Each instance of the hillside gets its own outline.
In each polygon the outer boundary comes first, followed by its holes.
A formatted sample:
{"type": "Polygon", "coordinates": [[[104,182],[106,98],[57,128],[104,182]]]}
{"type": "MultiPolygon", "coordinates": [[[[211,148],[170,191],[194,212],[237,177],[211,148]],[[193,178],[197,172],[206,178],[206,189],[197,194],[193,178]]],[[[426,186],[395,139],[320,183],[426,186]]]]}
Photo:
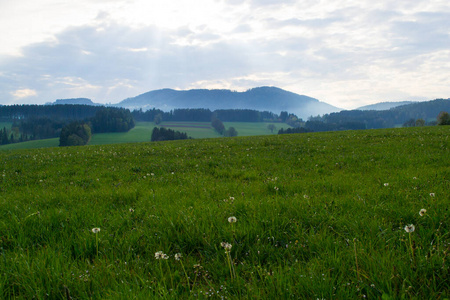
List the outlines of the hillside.
{"type": "Polygon", "coordinates": [[[293,93],[274,87],[261,87],[248,90],[244,92],[239,92],[227,90],[211,90],[201,89],[182,91],[167,89],[152,91],[119,102],[116,106],[132,109],[137,109],[141,108],[146,109],[156,108],[168,111],[177,108],[203,108],[212,110],[221,109],[252,109],[262,111],[268,111],[279,113],[282,111],[287,111],[305,119],[312,115],[320,115],[332,112],[340,111],[340,109],[310,97],[293,93]]]}
{"type": "Polygon", "coordinates": [[[47,104],[52,105],[62,105],[66,104],[73,105],[87,105],[96,106],[101,105],[103,104],[94,103],[91,99],[85,98],[71,98],[69,99],[58,99],[54,101],[56,102],[50,103],[47,104]]]}
{"type": "Polygon", "coordinates": [[[450,112],[450,99],[437,99],[432,101],[416,102],[395,107],[388,110],[382,110],[378,111],[374,110],[358,110],[342,111],[335,113],[326,114],[319,118],[315,118],[316,121],[320,121],[329,125],[337,125],[346,123],[361,124],[365,129],[398,127],[411,120],[422,119],[427,122],[431,122],[435,121],[438,114],[442,111],[450,112]]]}
{"type": "Polygon", "coordinates": [[[450,295],[449,225],[448,196],[450,171],[448,167],[449,148],[448,129],[443,126],[372,130],[198,140],[7,151],[0,151],[0,246],[1,260],[0,299],[11,299],[253,299],[447,299],[450,295]]]}
{"type": "Polygon", "coordinates": [[[402,101],[400,102],[382,102],[374,104],[363,106],[356,109],[354,110],[378,110],[376,111],[384,110],[388,110],[395,107],[405,105],[415,103],[411,101],[402,101]]]}

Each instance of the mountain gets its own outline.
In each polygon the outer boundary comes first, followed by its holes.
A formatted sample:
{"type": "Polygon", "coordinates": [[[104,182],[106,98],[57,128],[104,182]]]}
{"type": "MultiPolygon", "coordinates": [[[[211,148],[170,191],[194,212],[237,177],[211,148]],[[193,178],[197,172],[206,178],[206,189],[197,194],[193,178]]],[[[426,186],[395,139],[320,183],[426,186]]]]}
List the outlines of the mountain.
{"type": "Polygon", "coordinates": [[[293,113],[304,119],[313,116],[340,111],[341,109],[307,96],[295,94],[276,87],[258,87],[243,92],[239,92],[228,90],[210,90],[204,89],[182,90],[164,89],[151,91],[122,101],[115,105],[133,110],[142,108],[144,110],[155,108],[167,111],[179,108],[203,108],[212,110],[221,109],[249,109],[279,113],[282,111],[293,113]]]}
{"type": "Polygon", "coordinates": [[[356,110],[375,110],[379,111],[384,110],[389,110],[389,109],[404,105],[415,103],[416,102],[410,101],[403,101],[399,102],[384,102],[368,105],[357,108],[356,110]]]}
{"type": "Polygon", "coordinates": [[[66,104],[81,105],[89,105],[93,106],[104,105],[92,102],[92,100],[87,98],[71,98],[69,99],[57,99],[55,102],[51,103],[46,103],[49,105],[62,105],[66,104]]]}

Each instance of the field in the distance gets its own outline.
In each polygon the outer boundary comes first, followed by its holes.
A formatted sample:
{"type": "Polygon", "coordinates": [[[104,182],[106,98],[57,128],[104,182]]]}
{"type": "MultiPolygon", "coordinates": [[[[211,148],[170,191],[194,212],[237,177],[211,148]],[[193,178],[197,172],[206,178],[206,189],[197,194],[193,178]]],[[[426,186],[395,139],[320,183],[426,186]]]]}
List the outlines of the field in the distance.
{"type": "Polygon", "coordinates": [[[235,298],[269,299],[447,299],[450,295],[449,175],[449,126],[428,127],[228,138],[6,151],[0,151],[0,298],[45,299],[144,299],[160,297],[174,299],[235,298]]]}
{"type": "MultiPolygon", "coordinates": [[[[128,132],[120,133],[106,133],[94,134],[91,139],[88,145],[98,145],[122,143],[127,143],[146,142],[150,141],[153,128],[156,126],[153,122],[137,122],[135,127],[128,132]]],[[[204,138],[215,138],[220,136],[211,126],[210,122],[162,122],[160,126],[178,131],[185,132],[191,137],[195,139],[204,138]]],[[[280,128],[286,129],[291,127],[283,123],[266,123],[262,122],[258,123],[238,122],[224,122],[226,128],[233,126],[238,132],[238,136],[244,136],[265,135],[276,134],[280,128]],[[276,128],[273,133],[267,128],[268,124],[274,124],[276,128]]],[[[59,138],[53,139],[37,140],[21,143],[17,143],[0,146],[0,150],[32,149],[36,148],[57,147],[59,144],[59,138]]],[[[6,126],[11,126],[11,123],[2,123],[6,126]]]]}

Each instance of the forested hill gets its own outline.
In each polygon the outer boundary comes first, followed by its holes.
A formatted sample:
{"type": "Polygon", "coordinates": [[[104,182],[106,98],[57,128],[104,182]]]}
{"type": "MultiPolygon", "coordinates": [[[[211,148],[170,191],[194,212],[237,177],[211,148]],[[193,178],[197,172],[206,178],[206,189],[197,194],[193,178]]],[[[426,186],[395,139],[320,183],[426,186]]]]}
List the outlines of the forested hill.
{"type": "Polygon", "coordinates": [[[133,109],[148,109],[155,108],[167,111],[179,108],[203,108],[212,110],[223,109],[251,109],[261,111],[268,111],[279,113],[282,111],[289,111],[304,119],[314,115],[320,115],[332,112],[340,111],[341,109],[307,96],[297,94],[274,87],[260,87],[248,90],[244,92],[239,92],[228,90],[214,90],[198,89],[181,91],[170,89],[166,89],[151,91],[132,98],[126,99],[115,105],[118,106],[133,109]]]}
{"type": "Polygon", "coordinates": [[[103,104],[94,103],[91,99],[85,98],[72,98],[68,99],[58,99],[53,103],[48,103],[51,105],[67,104],[78,105],[87,105],[96,106],[100,106],[103,104]]]}
{"type": "Polygon", "coordinates": [[[421,119],[427,123],[434,122],[441,111],[450,112],[450,99],[438,99],[430,101],[413,103],[392,108],[388,110],[377,111],[373,110],[364,111],[360,110],[340,111],[342,112],[326,114],[321,117],[315,117],[305,124],[311,129],[315,131],[323,131],[343,129],[360,129],[387,128],[399,126],[407,126],[408,123],[413,124],[416,120],[421,119]]]}
{"type": "Polygon", "coordinates": [[[415,102],[409,101],[403,101],[399,102],[382,102],[374,104],[363,106],[356,109],[357,110],[379,110],[377,111],[384,110],[389,110],[389,109],[404,105],[406,105],[414,103],[415,102]]]}

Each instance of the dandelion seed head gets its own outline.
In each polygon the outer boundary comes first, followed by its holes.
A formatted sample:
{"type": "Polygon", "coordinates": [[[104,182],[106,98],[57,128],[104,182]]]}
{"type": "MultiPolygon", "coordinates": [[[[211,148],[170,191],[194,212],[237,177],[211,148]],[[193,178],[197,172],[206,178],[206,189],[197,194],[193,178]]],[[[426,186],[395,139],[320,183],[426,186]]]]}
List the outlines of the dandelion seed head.
{"type": "Polygon", "coordinates": [[[179,261],[180,259],[181,261],[182,255],[181,253],[177,253],[176,255],[175,253],[175,260],[179,261]]]}
{"type": "Polygon", "coordinates": [[[415,226],[412,224],[408,225],[406,225],[404,229],[407,233],[410,233],[415,231],[415,226]]]}
{"type": "Polygon", "coordinates": [[[421,209],[419,212],[419,214],[420,216],[424,216],[426,214],[427,210],[425,209],[421,209]]]}
{"type": "Polygon", "coordinates": [[[385,187],[389,186],[389,183],[384,183],[384,186],[387,186],[385,187]]]}
{"type": "Polygon", "coordinates": [[[429,194],[431,197],[435,197],[435,193],[431,193],[429,194]]]}
{"type": "Polygon", "coordinates": [[[96,234],[96,233],[100,232],[100,228],[92,228],[91,231],[96,234]]]}
{"type": "Polygon", "coordinates": [[[228,222],[231,223],[236,223],[237,222],[237,218],[233,216],[232,216],[228,218],[228,222]]]}
{"type": "Polygon", "coordinates": [[[229,252],[231,250],[232,246],[232,245],[226,242],[222,242],[221,245],[225,250],[227,252],[229,252]]]}

